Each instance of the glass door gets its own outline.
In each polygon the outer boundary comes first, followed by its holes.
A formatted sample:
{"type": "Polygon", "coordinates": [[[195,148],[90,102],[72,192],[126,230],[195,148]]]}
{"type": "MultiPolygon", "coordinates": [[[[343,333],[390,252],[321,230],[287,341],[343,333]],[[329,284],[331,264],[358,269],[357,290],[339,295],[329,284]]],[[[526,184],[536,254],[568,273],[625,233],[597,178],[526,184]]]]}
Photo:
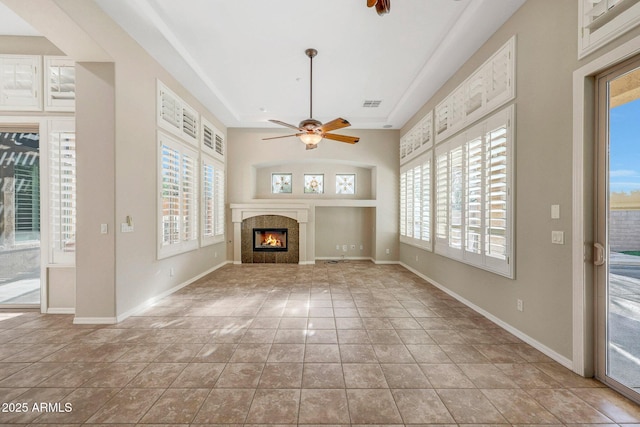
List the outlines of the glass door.
{"type": "Polygon", "coordinates": [[[41,292],[40,207],[40,158],[39,154],[40,142],[39,132],[28,129],[10,129],[0,127],[0,306],[39,305],[41,292]]]}
{"type": "Polygon", "coordinates": [[[611,69],[597,77],[597,107],[598,113],[596,131],[598,136],[596,179],[596,241],[594,251],[594,261],[596,267],[597,323],[597,376],[604,382],[636,401],[640,401],[640,74],[640,60],[636,59],[611,69]]]}

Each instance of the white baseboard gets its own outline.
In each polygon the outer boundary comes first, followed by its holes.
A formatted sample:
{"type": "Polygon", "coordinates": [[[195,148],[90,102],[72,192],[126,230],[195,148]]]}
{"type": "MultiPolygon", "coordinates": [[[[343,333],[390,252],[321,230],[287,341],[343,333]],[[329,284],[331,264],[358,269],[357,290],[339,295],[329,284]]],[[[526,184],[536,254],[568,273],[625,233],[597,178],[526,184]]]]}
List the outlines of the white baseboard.
{"type": "Polygon", "coordinates": [[[46,313],[49,314],[75,314],[75,308],[72,307],[68,308],[52,308],[48,307],[46,313]]]}
{"type": "Polygon", "coordinates": [[[431,284],[467,306],[478,313],[487,318],[515,336],[565,367],[572,370],[573,368],[573,361],[556,352],[528,335],[509,324],[496,317],[490,313],[467,300],[449,289],[445,286],[403,263],[400,263],[403,267],[427,281],[431,284]]]}
{"type": "Polygon", "coordinates": [[[143,311],[147,309],[160,300],[170,295],[212,272],[232,262],[230,261],[226,261],[211,268],[184,282],[179,284],[172,288],[158,295],[151,298],[128,311],[117,316],[117,323],[121,322],[127,318],[143,311]]]}
{"type": "Polygon", "coordinates": [[[301,261],[297,264],[300,265],[315,265],[315,261],[301,261]]]}
{"type": "Polygon", "coordinates": [[[74,317],[73,324],[83,325],[87,324],[88,325],[94,324],[98,325],[105,324],[113,324],[117,323],[117,317],[74,317]]]}
{"type": "Polygon", "coordinates": [[[372,261],[374,260],[370,257],[343,257],[339,256],[341,257],[316,257],[315,260],[318,261],[341,261],[345,260],[360,261],[366,260],[367,261],[372,261]]]}
{"type": "Polygon", "coordinates": [[[395,261],[389,260],[391,261],[383,260],[371,260],[377,265],[401,265],[403,264],[399,261],[395,261]]]}

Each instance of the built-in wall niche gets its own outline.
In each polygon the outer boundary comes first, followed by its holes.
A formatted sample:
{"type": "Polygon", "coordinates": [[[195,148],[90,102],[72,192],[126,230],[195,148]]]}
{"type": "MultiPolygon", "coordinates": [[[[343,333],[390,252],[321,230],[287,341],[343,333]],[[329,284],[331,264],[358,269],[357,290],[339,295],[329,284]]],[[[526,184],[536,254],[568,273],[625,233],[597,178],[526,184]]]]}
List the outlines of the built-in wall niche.
{"type": "Polygon", "coordinates": [[[364,167],[342,164],[314,162],[308,163],[274,165],[255,167],[254,199],[351,199],[368,200],[375,199],[374,180],[374,167],[364,167]],[[322,191],[309,191],[309,183],[310,177],[322,177],[322,191]],[[286,191],[275,191],[274,188],[280,190],[281,186],[273,183],[279,184],[282,177],[286,177],[286,191]]]}

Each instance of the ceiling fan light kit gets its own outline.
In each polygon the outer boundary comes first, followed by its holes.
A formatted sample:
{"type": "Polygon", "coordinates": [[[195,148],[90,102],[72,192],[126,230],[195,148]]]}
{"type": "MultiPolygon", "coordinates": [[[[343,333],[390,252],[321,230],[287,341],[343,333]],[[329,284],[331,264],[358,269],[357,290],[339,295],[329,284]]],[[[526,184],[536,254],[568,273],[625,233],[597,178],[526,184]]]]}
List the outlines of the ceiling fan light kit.
{"type": "Polygon", "coordinates": [[[313,59],[318,53],[316,49],[305,49],[305,54],[310,58],[310,111],[309,118],[302,121],[296,126],[277,120],[268,120],[271,122],[286,127],[297,130],[298,133],[283,136],[264,138],[262,140],[267,140],[283,138],[294,136],[298,137],[306,146],[307,151],[308,150],[317,148],[318,143],[324,138],[346,143],[354,144],[358,142],[360,138],[356,137],[328,133],[328,132],[350,126],[349,122],[342,118],[338,118],[324,124],[317,120],[313,119],[312,109],[313,93],[313,59]]]}

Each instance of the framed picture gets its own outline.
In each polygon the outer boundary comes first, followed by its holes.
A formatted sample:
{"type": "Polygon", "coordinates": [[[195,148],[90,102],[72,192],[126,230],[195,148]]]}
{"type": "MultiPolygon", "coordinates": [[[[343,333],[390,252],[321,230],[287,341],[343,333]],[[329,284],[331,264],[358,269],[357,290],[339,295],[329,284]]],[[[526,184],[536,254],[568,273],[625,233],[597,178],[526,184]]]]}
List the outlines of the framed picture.
{"type": "Polygon", "coordinates": [[[336,174],[336,194],[346,194],[351,195],[355,194],[355,174],[336,174]]]}
{"type": "Polygon", "coordinates": [[[272,194],[292,193],[292,173],[272,173],[272,194]]]}
{"type": "Polygon", "coordinates": [[[321,194],[324,192],[323,189],[324,174],[304,174],[304,193],[313,194],[321,194]]]}

